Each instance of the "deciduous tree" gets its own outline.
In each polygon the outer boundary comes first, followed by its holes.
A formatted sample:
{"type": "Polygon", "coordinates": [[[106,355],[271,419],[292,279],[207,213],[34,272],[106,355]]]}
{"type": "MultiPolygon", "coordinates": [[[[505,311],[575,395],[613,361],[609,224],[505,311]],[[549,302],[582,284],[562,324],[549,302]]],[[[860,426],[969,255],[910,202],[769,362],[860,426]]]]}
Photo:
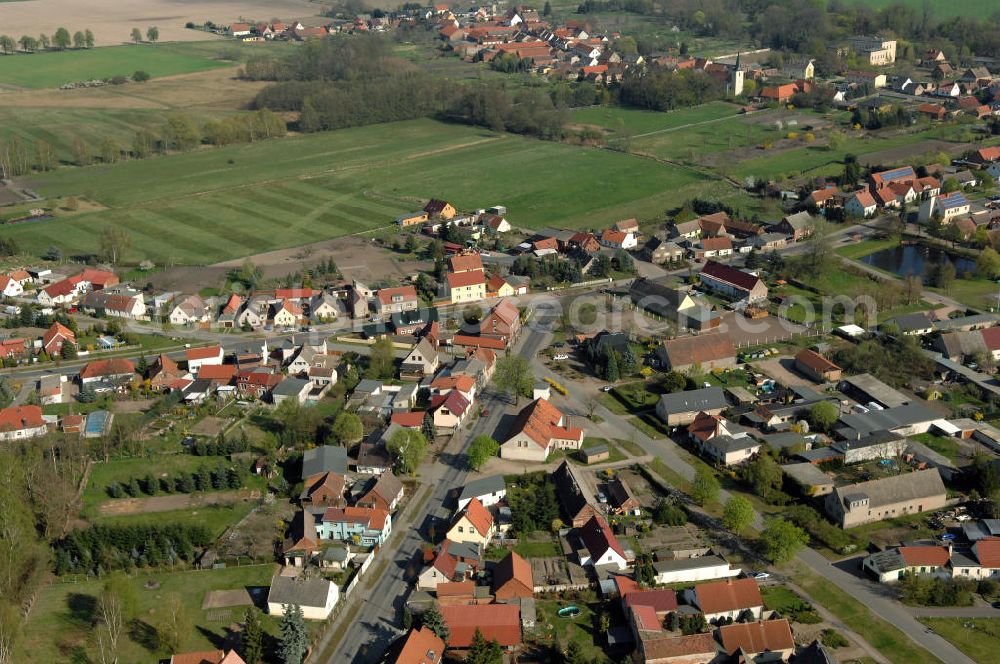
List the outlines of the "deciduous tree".
{"type": "Polygon", "coordinates": [[[493,381],[496,388],[514,397],[515,406],[519,403],[520,396],[530,397],[534,386],[534,376],[527,359],[520,355],[510,354],[497,361],[493,381]]]}
{"type": "Polygon", "coordinates": [[[467,462],[472,469],[478,471],[487,460],[496,455],[499,451],[500,447],[498,441],[487,435],[479,435],[470,442],[467,452],[467,462]]]}
{"type": "Polygon", "coordinates": [[[71,44],[71,36],[67,28],[59,27],[53,35],[52,39],[52,43],[57,49],[62,50],[68,48],[71,44]]]}
{"type": "Polygon", "coordinates": [[[159,29],[155,26],[151,26],[147,29],[146,34],[147,40],[152,43],[158,41],[159,37],[159,29]]]}
{"type": "Polygon", "coordinates": [[[718,480],[710,469],[701,467],[696,472],[692,487],[692,499],[698,504],[703,506],[717,500],[721,488],[718,480]]]}
{"type": "Polygon", "coordinates": [[[116,264],[120,261],[131,246],[131,234],[122,226],[117,224],[109,223],[103,228],[99,237],[99,251],[102,259],[112,264],[116,264]]]}
{"type": "Polygon", "coordinates": [[[387,448],[394,458],[397,471],[403,474],[412,474],[422,461],[428,446],[426,438],[420,431],[405,428],[397,431],[391,436],[387,444],[387,448]]]}
{"type": "Polygon", "coordinates": [[[801,548],[808,544],[809,538],[805,530],[791,522],[780,518],[772,518],[768,523],[761,535],[761,541],[764,547],[767,557],[775,563],[780,564],[787,562],[792,559],[801,548]]]}
{"type": "Polygon", "coordinates": [[[730,530],[737,534],[741,534],[753,523],[754,515],[754,510],[752,505],[749,500],[742,496],[735,495],[731,497],[726,503],[723,514],[723,525],[730,530]]]}
{"type": "Polygon", "coordinates": [[[346,412],[342,412],[337,415],[334,421],[332,429],[333,435],[339,444],[343,446],[347,446],[360,441],[364,433],[362,423],[360,417],[354,413],[346,412]]]}

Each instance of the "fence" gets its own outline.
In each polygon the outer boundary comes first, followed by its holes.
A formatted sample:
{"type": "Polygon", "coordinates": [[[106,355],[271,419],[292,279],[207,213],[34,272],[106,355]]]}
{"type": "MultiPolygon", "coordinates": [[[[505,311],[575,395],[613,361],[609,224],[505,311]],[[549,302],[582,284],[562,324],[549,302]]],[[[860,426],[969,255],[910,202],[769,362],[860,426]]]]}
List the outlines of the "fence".
{"type": "Polygon", "coordinates": [[[345,599],[352,593],[373,562],[375,557],[375,551],[373,548],[364,559],[349,583],[344,587],[343,595],[345,599]]]}

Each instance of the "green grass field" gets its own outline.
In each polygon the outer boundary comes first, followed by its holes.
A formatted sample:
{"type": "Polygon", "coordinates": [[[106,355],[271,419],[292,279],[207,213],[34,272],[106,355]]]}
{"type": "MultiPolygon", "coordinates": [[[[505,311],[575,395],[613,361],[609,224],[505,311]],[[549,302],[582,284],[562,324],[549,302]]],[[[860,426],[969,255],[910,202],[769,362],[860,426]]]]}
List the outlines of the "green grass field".
{"type": "Polygon", "coordinates": [[[932,629],[975,661],[980,662],[996,661],[998,650],[1000,650],[1000,619],[996,618],[920,618],[921,622],[932,629]]]}
{"type": "MultiPolygon", "coordinates": [[[[166,612],[171,596],[178,595],[195,625],[186,638],[182,651],[205,650],[216,646],[216,639],[226,638],[228,626],[242,619],[246,607],[206,610],[201,609],[205,594],[211,590],[231,590],[243,588],[268,586],[274,569],[272,564],[213,570],[155,573],[136,576],[131,581],[136,597],[136,617],[120,649],[119,662],[148,662],[169,659],[170,654],[158,645],[154,630],[165,623],[166,612]],[[147,589],[147,583],[159,586],[147,589]]],[[[102,585],[101,580],[90,580],[78,583],[52,583],[42,590],[24,627],[21,654],[31,653],[31,661],[46,662],[100,662],[95,640],[92,618],[93,608],[102,585]]],[[[268,632],[276,633],[277,622],[265,616],[262,621],[268,632]]]]}
{"type": "Polygon", "coordinates": [[[203,264],[360,232],[391,224],[398,213],[421,207],[429,197],[447,198],[463,209],[504,203],[514,226],[595,227],[627,217],[653,217],[695,195],[703,186],[698,175],[677,167],[653,163],[624,154],[499,134],[478,128],[419,120],[220,148],[116,164],[64,170],[32,178],[30,184],[45,196],[83,195],[111,209],[12,228],[9,232],[31,252],[41,252],[54,242],[68,252],[95,250],[100,229],[109,222],[127,227],[133,238],[130,260],[149,258],[161,264],[203,264]]]}
{"type": "Polygon", "coordinates": [[[142,482],[148,473],[153,472],[155,476],[169,475],[174,476],[182,472],[194,472],[203,467],[212,469],[220,465],[228,467],[230,465],[225,457],[202,457],[185,454],[161,455],[156,456],[154,460],[138,458],[113,460],[106,463],[94,463],[83,497],[85,507],[96,505],[110,499],[106,489],[113,483],[128,483],[133,477],[142,482]]]}
{"type": "Polygon", "coordinates": [[[208,57],[187,53],[172,45],[153,45],[145,44],[137,46],[118,46],[79,50],[56,51],[0,57],[0,80],[7,84],[28,88],[58,87],[64,83],[129,75],[138,70],[143,70],[154,77],[195,72],[233,64],[214,60],[208,57]]]}
{"type": "Polygon", "coordinates": [[[580,124],[595,125],[616,133],[622,125],[634,134],[673,129],[688,125],[737,115],[737,109],[735,105],[720,101],[706,104],[692,108],[681,109],[669,112],[648,111],[615,107],[598,106],[574,109],[571,113],[571,121],[580,124]]]}
{"type": "Polygon", "coordinates": [[[951,0],[950,2],[917,0],[848,0],[854,4],[861,4],[872,9],[880,9],[897,4],[905,5],[911,7],[919,13],[925,5],[929,6],[932,15],[941,19],[960,16],[973,18],[982,17],[988,17],[1000,10],[995,0],[951,0]]]}

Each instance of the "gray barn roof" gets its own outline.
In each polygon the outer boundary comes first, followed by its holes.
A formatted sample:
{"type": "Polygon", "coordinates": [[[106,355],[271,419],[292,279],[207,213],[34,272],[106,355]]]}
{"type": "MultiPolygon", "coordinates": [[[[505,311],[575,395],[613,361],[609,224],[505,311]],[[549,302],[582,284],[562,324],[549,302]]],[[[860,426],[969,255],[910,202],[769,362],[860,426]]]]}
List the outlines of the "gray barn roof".
{"type": "Polygon", "coordinates": [[[710,387],[701,389],[665,394],[660,397],[658,409],[670,413],[679,413],[695,411],[719,409],[728,407],[728,403],[723,389],[719,387],[710,387]]]}
{"type": "Polygon", "coordinates": [[[305,578],[300,575],[296,577],[278,575],[272,578],[268,596],[268,603],[287,604],[293,604],[306,607],[325,607],[327,599],[332,586],[331,582],[321,578],[305,578]]]}
{"type": "Polygon", "coordinates": [[[346,474],[347,466],[347,457],[346,448],[327,445],[304,451],[302,459],[302,477],[306,478],[319,473],[328,472],[340,474],[346,474]]]}

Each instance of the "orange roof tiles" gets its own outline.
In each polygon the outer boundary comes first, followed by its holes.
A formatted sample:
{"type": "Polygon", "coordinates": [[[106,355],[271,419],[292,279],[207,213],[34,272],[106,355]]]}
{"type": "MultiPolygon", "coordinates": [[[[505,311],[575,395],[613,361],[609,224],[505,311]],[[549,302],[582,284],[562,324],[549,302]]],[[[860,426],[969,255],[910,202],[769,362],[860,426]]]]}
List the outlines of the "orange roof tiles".
{"type": "Polygon", "coordinates": [[[515,646],[521,643],[520,610],[519,605],[509,604],[490,604],[474,606],[446,606],[439,608],[450,633],[448,645],[455,648],[465,648],[470,647],[477,627],[488,641],[495,639],[502,647],[515,646]]]}
{"type": "Polygon", "coordinates": [[[422,627],[418,629],[413,629],[407,636],[403,646],[392,664],[440,664],[446,646],[445,642],[441,639],[429,628],[422,627]]]}
{"type": "Polygon", "coordinates": [[[899,552],[907,566],[942,566],[947,564],[950,559],[950,553],[946,547],[940,546],[904,546],[899,548],[899,552]]]}
{"type": "Polygon", "coordinates": [[[782,619],[722,626],[719,630],[720,639],[726,652],[731,654],[740,649],[749,654],[768,651],[777,652],[785,650],[794,649],[795,645],[790,626],[787,619],[782,619]]]}
{"type": "Polygon", "coordinates": [[[704,613],[711,614],[735,611],[764,605],[757,582],[753,579],[726,579],[728,580],[707,583],[696,586],[695,591],[699,606],[704,613]]]}
{"type": "Polygon", "coordinates": [[[16,406],[0,409],[0,431],[12,431],[24,429],[32,429],[44,426],[44,421],[42,415],[42,411],[40,407],[31,405],[16,406]]]}
{"type": "Polygon", "coordinates": [[[464,516],[468,521],[477,531],[482,536],[487,536],[492,528],[494,520],[490,513],[477,498],[473,498],[468,504],[463,512],[459,513],[456,518],[456,522],[464,516]]]}

